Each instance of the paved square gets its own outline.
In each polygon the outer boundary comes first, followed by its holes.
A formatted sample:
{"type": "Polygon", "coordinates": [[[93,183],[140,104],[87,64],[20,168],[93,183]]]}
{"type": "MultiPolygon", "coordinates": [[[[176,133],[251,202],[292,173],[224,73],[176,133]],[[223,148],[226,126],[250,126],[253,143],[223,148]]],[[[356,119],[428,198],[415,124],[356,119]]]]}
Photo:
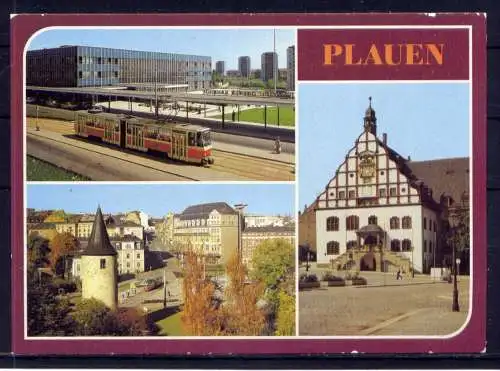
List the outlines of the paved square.
{"type": "Polygon", "coordinates": [[[435,281],[427,276],[406,277],[402,280],[397,281],[392,273],[362,272],[362,276],[368,279],[369,285],[365,287],[324,287],[299,293],[299,335],[342,336],[423,335],[446,335],[457,331],[466,321],[469,308],[469,277],[460,277],[458,282],[460,312],[451,312],[453,284],[435,281]]]}

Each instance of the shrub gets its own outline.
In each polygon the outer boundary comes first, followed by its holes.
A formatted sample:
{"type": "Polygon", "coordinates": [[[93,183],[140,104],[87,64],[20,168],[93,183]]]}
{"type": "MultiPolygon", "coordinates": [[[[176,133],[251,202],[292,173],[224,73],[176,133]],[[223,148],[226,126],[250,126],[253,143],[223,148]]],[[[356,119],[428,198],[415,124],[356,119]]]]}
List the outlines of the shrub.
{"type": "Polygon", "coordinates": [[[75,282],[67,281],[61,278],[57,278],[53,280],[53,286],[56,291],[56,292],[65,293],[71,293],[76,291],[77,290],[77,286],[75,282]]]}
{"type": "Polygon", "coordinates": [[[318,282],[318,276],[317,278],[316,274],[308,274],[304,273],[300,275],[300,282],[305,283],[318,282]]]}
{"type": "Polygon", "coordinates": [[[357,277],[352,279],[352,284],[355,285],[367,285],[367,279],[363,277],[357,277]]]}
{"type": "Polygon", "coordinates": [[[333,275],[333,273],[329,272],[325,272],[322,277],[322,281],[330,282],[339,281],[344,281],[344,279],[340,277],[333,275]]]}
{"type": "Polygon", "coordinates": [[[356,272],[348,272],[345,277],[346,280],[353,280],[358,278],[359,276],[359,272],[355,271],[356,272]]]}

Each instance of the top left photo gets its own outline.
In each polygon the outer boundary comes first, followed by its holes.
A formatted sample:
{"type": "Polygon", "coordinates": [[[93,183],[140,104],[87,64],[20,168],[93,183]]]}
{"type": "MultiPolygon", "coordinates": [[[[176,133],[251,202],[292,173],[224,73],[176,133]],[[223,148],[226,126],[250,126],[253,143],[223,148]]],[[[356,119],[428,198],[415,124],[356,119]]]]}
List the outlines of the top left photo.
{"type": "Polygon", "coordinates": [[[64,28],[43,29],[28,41],[24,50],[26,181],[295,181],[295,52],[296,30],[288,28],[233,28],[64,28]]]}

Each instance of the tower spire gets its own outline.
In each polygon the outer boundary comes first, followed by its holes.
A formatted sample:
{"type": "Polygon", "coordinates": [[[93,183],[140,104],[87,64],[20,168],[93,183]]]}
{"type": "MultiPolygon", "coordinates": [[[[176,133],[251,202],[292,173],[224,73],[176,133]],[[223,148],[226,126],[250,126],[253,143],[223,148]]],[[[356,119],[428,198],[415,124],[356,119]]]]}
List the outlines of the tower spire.
{"type": "Polygon", "coordinates": [[[372,98],[370,95],[369,100],[369,107],[366,109],[364,119],[364,130],[376,136],[377,134],[376,116],[375,111],[372,107],[372,98]]]}
{"type": "Polygon", "coordinates": [[[98,206],[91,233],[86,250],[81,255],[102,256],[112,256],[117,255],[115,248],[111,245],[107,231],[100,206],[99,204],[98,206]]]}

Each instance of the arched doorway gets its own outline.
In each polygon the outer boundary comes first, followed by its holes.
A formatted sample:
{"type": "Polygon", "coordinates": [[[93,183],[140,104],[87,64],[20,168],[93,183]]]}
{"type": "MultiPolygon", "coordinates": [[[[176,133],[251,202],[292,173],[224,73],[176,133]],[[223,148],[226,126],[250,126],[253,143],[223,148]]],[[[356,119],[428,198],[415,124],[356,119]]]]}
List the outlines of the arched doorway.
{"type": "Polygon", "coordinates": [[[369,252],[361,257],[360,262],[360,270],[363,271],[376,271],[376,261],[375,256],[373,253],[369,252]]]}

